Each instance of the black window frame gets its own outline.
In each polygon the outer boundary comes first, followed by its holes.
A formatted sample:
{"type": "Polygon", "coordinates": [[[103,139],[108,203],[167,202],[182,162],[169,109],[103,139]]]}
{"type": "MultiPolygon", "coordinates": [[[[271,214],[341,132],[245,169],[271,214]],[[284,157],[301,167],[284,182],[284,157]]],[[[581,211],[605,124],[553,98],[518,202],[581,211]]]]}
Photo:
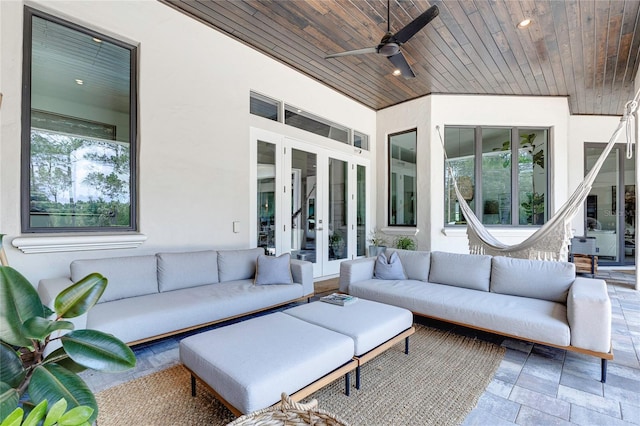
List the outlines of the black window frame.
{"type": "Polygon", "coordinates": [[[418,199],[417,201],[418,193],[417,189],[418,173],[419,172],[417,163],[418,153],[418,127],[393,133],[387,135],[387,195],[388,199],[387,206],[387,226],[392,227],[417,227],[418,209],[418,199]],[[392,213],[392,158],[391,138],[395,136],[404,135],[402,134],[415,133],[416,140],[415,155],[415,159],[416,175],[415,179],[416,183],[416,188],[414,204],[415,208],[414,220],[414,224],[405,224],[391,223],[392,213]]]}
{"type": "Polygon", "coordinates": [[[138,47],[85,27],[34,8],[25,5],[23,24],[22,100],[21,123],[21,175],[20,179],[21,191],[21,229],[23,233],[75,233],[98,232],[114,234],[138,231],[138,210],[137,183],[138,179],[137,168],[138,161],[137,130],[138,112],[137,87],[138,65],[138,47]],[[31,102],[33,17],[37,17],[116,45],[130,51],[129,122],[129,172],[130,176],[129,189],[130,204],[129,209],[129,226],[109,227],[32,227],[30,221],[30,204],[31,194],[30,183],[31,145],[31,102]]]}

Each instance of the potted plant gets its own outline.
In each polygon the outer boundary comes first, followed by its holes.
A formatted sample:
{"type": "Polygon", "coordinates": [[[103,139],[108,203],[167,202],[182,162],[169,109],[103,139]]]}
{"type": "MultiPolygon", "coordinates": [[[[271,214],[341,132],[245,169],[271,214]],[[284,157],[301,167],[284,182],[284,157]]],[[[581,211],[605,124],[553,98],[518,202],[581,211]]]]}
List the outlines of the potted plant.
{"type": "Polygon", "coordinates": [[[407,236],[400,236],[396,238],[395,242],[395,246],[397,249],[410,250],[416,250],[416,244],[415,240],[411,237],[407,236]]]}
{"type": "Polygon", "coordinates": [[[67,403],[71,413],[76,406],[92,409],[84,424],[91,424],[97,418],[98,408],[94,395],[77,373],[87,368],[102,371],[122,371],[134,367],[136,363],[135,355],[127,345],[112,335],[95,330],[74,330],[74,324],[67,320],[86,313],[96,304],[107,286],[107,279],[98,273],[90,274],[61,292],[55,299],[53,311],[42,303],[36,291],[29,281],[16,270],[4,265],[0,270],[0,359],[2,367],[0,371],[0,420],[15,417],[15,424],[19,425],[22,418],[22,410],[36,413],[35,417],[44,418],[48,402],[55,402],[49,410],[66,411],[67,403]],[[51,352],[49,345],[58,341],[62,346],[51,352]]]}
{"type": "Polygon", "coordinates": [[[385,252],[387,243],[383,233],[377,229],[373,229],[369,235],[369,257],[377,257],[381,253],[385,252]]]}
{"type": "Polygon", "coordinates": [[[338,259],[342,257],[345,244],[342,234],[337,231],[329,236],[329,243],[333,253],[333,258],[338,259]]]}

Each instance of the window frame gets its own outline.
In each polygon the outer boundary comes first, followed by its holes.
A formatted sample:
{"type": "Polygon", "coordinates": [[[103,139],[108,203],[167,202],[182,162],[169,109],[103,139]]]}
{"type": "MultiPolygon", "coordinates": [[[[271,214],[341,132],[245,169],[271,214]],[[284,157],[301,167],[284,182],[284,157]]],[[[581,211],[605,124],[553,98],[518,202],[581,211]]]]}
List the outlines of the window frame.
{"type": "MultiPolygon", "coordinates": [[[[554,128],[550,127],[529,125],[515,126],[487,125],[446,125],[445,128],[474,129],[474,196],[472,208],[479,219],[483,222],[482,208],[483,204],[482,157],[483,152],[482,141],[482,129],[506,129],[510,131],[511,175],[511,224],[482,224],[486,227],[524,228],[539,227],[543,225],[519,224],[519,208],[520,204],[519,193],[519,178],[518,161],[512,161],[519,158],[519,144],[513,141],[520,141],[520,130],[541,130],[546,131],[547,136],[545,154],[546,160],[545,211],[547,218],[543,224],[547,222],[550,216],[552,193],[552,163],[553,159],[551,142],[554,128]]],[[[444,217],[444,226],[452,228],[466,226],[468,224],[451,224],[446,222],[446,206],[444,202],[448,190],[447,186],[448,178],[448,168],[446,164],[448,159],[445,155],[444,162],[443,207],[444,217]]],[[[446,149],[446,141],[443,149],[446,149]]]]}
{"type": "Polygon", "coordinates": [[[417,127],[406,130],[387,134],[387,205],[387,226],[392,227],[417,227],[418,207],[418,193],[417,189],[418,175],[418,161],[417,163],[418,155],[418,130],[417,127]],[[391,146],[391,137],[402,135],[409,133],[415,133],[416,144],[415,149],[415,156],[416,160],[415,163],[416,174],[415,179],[416,187],[414,204],[415,208],[414,220],[414,224],[405,224],[391,223],[392,211],[392,159],[393,161],[391,146]]]}
{"type": "Polygon", "coordinates": [[[138,106],[137,93],[138,59],[138,47],[127,43],[91,29],[28,6],[24,6],[23,29],[22,94],[21,129],[21,175],[20,179],[21,203],[21,232],[26,233],[71,233],[104,232],[112,234],[134,232],[138,232],[137,162],[138,149],[137,144],[138,106]],[[129,187],[129,213],[130,217],[129,226],[109,227],[31,227],[30,209],[31,191],[30,169],[31,165],[31,101],[33,17],[39,18],[103,40],[130,51],[129,100],[129,171],[130,178],[129,187]]]}

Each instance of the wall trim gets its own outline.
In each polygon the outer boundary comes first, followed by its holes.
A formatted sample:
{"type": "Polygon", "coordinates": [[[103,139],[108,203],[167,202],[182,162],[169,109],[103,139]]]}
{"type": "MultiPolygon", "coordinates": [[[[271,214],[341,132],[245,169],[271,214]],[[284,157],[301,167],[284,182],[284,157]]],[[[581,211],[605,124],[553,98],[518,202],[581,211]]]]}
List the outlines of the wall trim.
{"type": "Polygon", "coordinates": [[[139,247],[148,237],[143,234],[129,234],[125,235],[99,235],[77,236],[56,236],[18,237],[13,239],[11,244],[26,254],[58,252],[65,252],[95,250],[124,249],[135,248],[139,247]]]}

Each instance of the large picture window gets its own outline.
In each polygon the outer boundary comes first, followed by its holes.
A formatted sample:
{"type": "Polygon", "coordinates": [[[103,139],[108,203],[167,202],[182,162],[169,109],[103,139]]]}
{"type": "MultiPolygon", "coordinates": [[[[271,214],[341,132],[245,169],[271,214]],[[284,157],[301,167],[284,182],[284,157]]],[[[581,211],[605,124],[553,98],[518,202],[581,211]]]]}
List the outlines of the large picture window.
{"type": "Polygon", "coordinates": [[[417,184],[417,168],[416,159],[417,129],[389,135],[389,141],[388,145],[389,151],[389,210],[388,215],[389,221],[389,225],[406,226],[416,226],[417,184]]]}
{"type": "Polygon", "coordinates": [[[27,7],[24,21],[22,142],[23,146],[22,167],[22,232],[123,231],[136,229],[135,183],[136,145],[136,48],[111,38],[27,7]]]}
{"type": "Polygon", "coordinates": [[[456,179],[461,194],[484,225],[543,225],[548,217],[549,181],[548,128],[481,127],[445,126],[445,145],[447,158],[445,166],[445,225],[467,224],[455,193],[452,179],[456,179]],[[449,175],[448,166],[453,170],[453,176],[449,175]]]}

